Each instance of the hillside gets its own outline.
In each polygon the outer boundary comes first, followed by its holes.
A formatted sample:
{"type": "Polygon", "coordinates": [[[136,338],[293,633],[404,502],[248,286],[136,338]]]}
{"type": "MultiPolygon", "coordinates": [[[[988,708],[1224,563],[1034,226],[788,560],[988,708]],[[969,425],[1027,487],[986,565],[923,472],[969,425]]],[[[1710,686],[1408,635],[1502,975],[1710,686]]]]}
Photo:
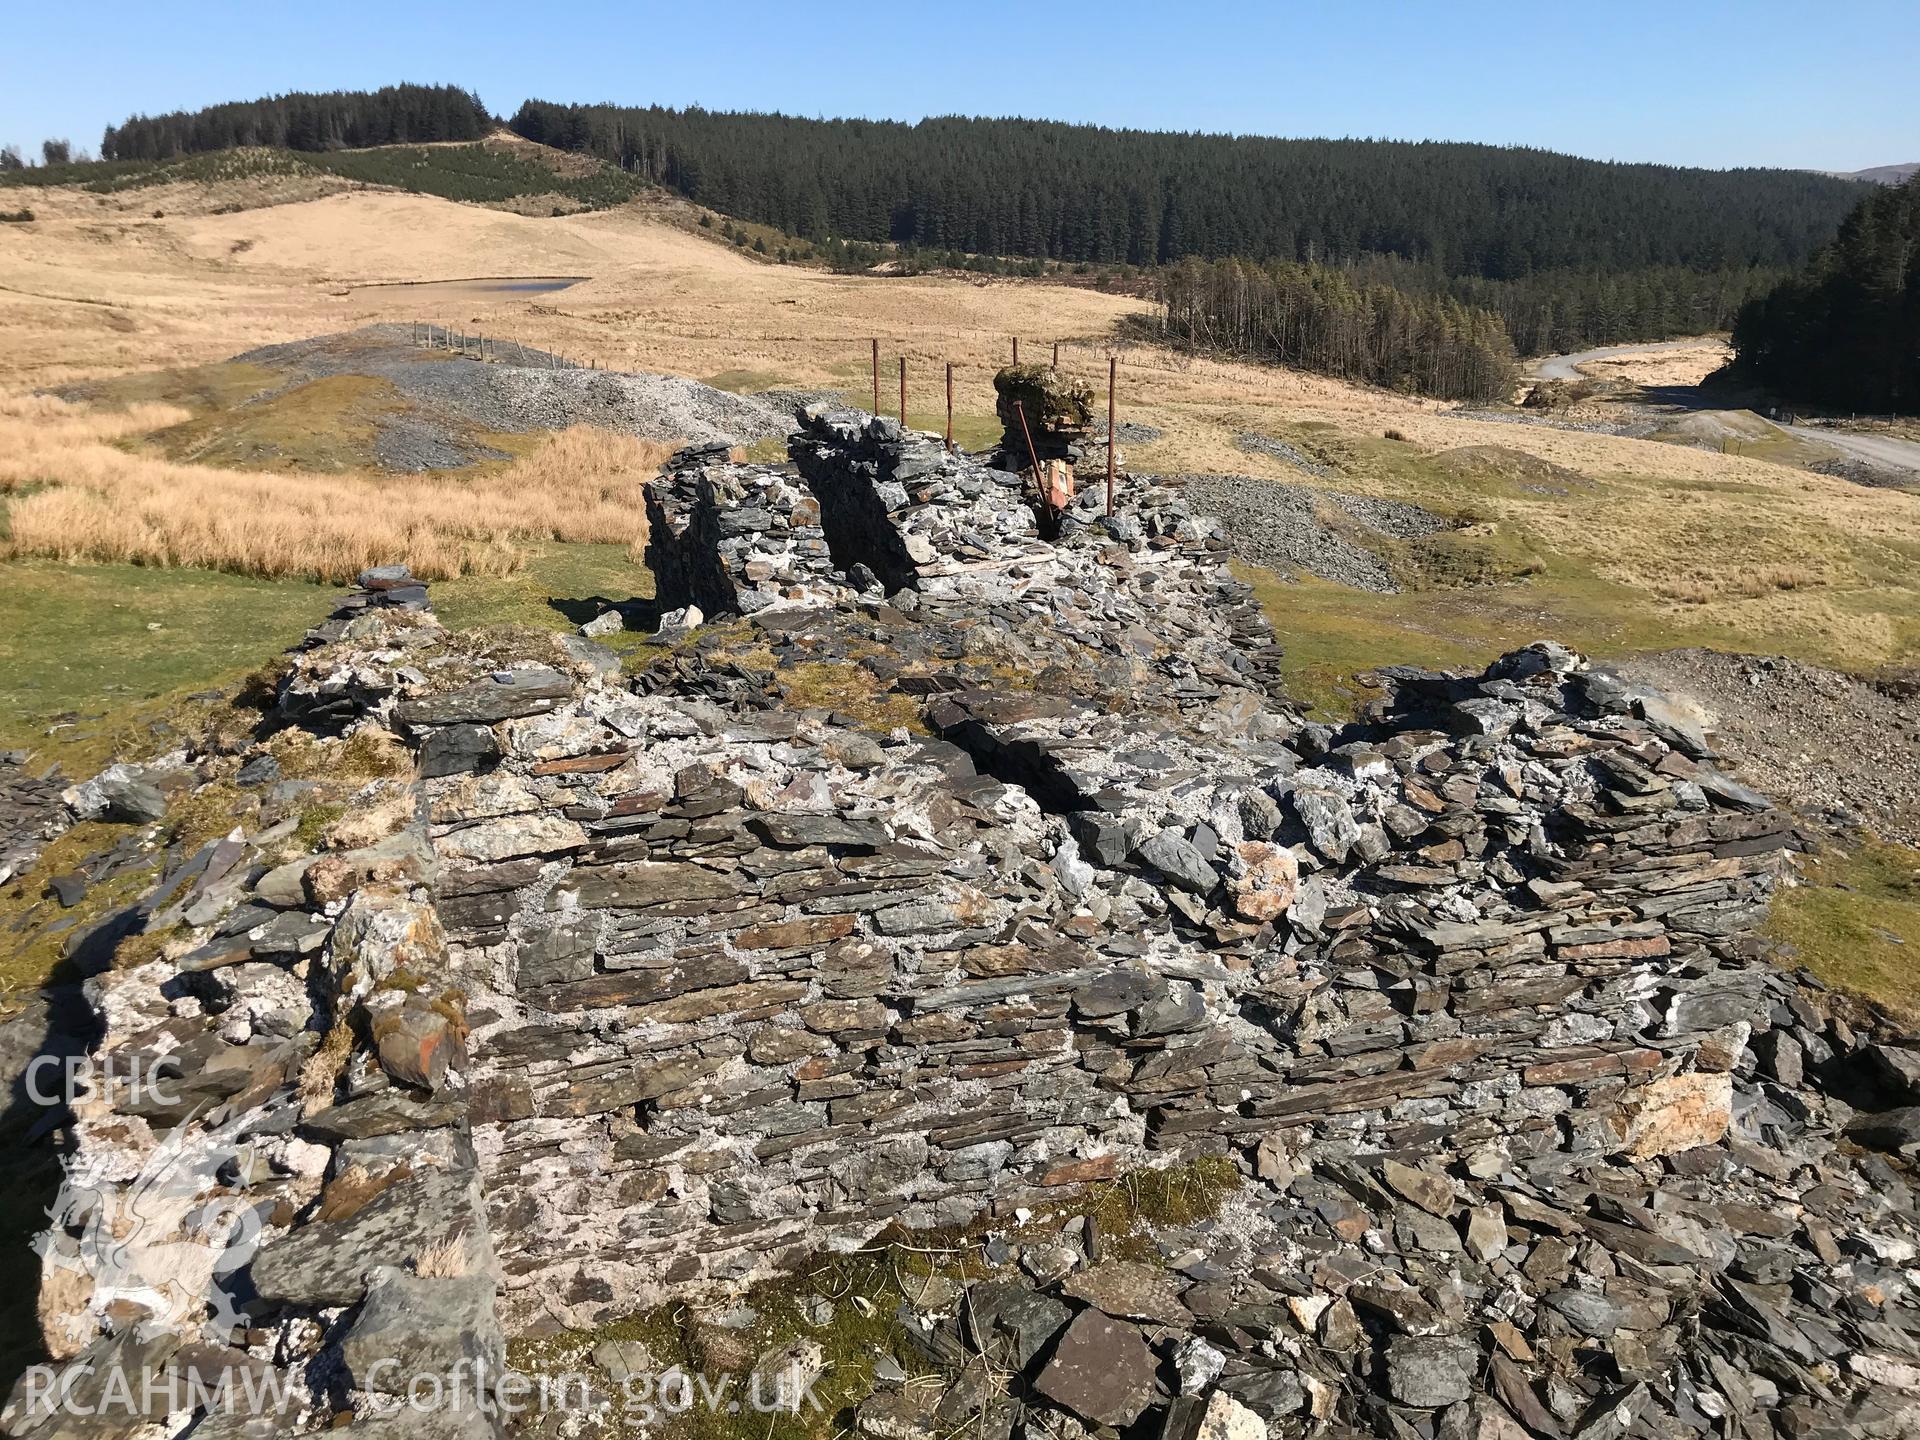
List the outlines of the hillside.
{"type": "Polygon", "coordinates": [[[353,186],[386,188],[537,214],[558,214],[620,205],[651,189],[647,183],[586,156],[566,155],[498,130],[470,143],[394,144],[368,148],[306,152],[270,146],[241,146],[158,158],[110,160],[0,172],[0,193],[73,186],[91,194],[126,197],[136,202],[155,190],[225,185],[234,209],[353,186]]]}
{"type": "Polygon", "coordinates": [[[1499,313],[1523,354],[1725,329],[1738,307],[1827,239],[1858,195],[1847,182],[1791,170],[1711,171],[1597,162],[1542,151],[1454,143],[1284,139],[1128,131],[1036,121],[944,117],[908,124],[527,101],[511,122],[524,137],[598,156],[719,211],[805,237],[884,241],[955,259],[970,253],[1039,257],[1086,264],[1162,266],[1188,257],[1331,263],[1417,293],[1437,293],[1499,313]]]}
{"type": "Polygon", "coordinates": [[[1920,161],[1867,168],[1850,172],[1822,172],[1846,179],[1885,185],[1898,185],[1920,173],[1920,161]]]}
{"type": "Polygon", "coordinates": [[[619,204],[647,181],[761,231],[746,240],[781,258],[805,253],[854,270],[889,263],[997,269],[1028,262],[1125,271],[1199,257],[1329,265],[1351,272],[1356,285],[1389,285],[1408,294],[1403,309],[1436,297],[1496,313],[1522,355],[1718,331],[1830,237],[1852,199],[1849,182],[1801,170],[1712,171],[1598,162],[1538,150],[1455,143],[1296,139],[1127,131],[1035,121],[942,117],[911,124],[527,101],[511,125],[528,142],[605,162],[600,172],[543,186],[533,154],[448,159],[351,147],[475,137],[486,125],[477,97],[451,87],[394,87],[374,93],[284,96],[153,118],[135,117],[108,131],[103,151],[123,169],[51,178],[103,186],[149,183],[127,160],[173,167],[231,146],[285,147],[300,159],[276,159],[348,178],[537,212],[619,204]]]}
{"type": "Polygon", "coordinates": [[[1466,144],[1179,135],[1030,121],[945,117],[913,124],[648,108],[613,108],[528,101],[512,119],[515,132],[547,144],[598,154],[718,209],[805,235],[890,240],[933,249],[1159,265],[1188,256],[1344,260],[1382,253],[1434,264],[1445,273],[1506,280],[1541,270],[1795,263],[1827,237],[1856,197],[1845,184],[1798,171],[1708,171],[1597,162],[1541,151],[1466,144]]]}

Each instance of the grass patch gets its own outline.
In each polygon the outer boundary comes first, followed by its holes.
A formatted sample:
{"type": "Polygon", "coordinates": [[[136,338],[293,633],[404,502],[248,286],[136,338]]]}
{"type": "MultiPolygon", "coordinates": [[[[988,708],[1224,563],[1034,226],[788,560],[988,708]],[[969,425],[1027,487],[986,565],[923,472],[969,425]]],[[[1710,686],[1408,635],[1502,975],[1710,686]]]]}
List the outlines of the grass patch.
{"type": "Polygon", "coordinates": [[[180,406],[197,413],[224,411],[243,405],[253,397],[286,384],[284,373],[252,363],[227,362],[205,366],[140,372],[77,386],[62,392],[74,398],[118,408],[143,403],[162,403],[180,406]]]}
{"type": "Polygon", "coordinates": [[[638,1342],[646,1349],[656,1376],[676,1368],[716,1384],[727,1374],[743,1407],[739,1415],[697,1404],[679,1415],[663,1414],[650,1426],[616,1412],[605,1434],[657,1436],[674,1440],[826,1440],[847,1430],[853,1408],[872,1391],[875,1362],[890,1355],[913,1375],[931,1369],[908,1344],[897,1312],[911,1294],[925,1294],[925,1284],[959,1283],[991,1272],[971,1245],[966,1258],[931,1255],[884,1244],[855,1254],[821,1257],[804,1274],[754,1287],[738,1303],[753,1309],[757,1318],[742,1328],[720,1328],[687,1303],[671,1303],[587,1333],[574,1332],[513,1342],[508,1363],[532,1375],[591,1370],[590,1351],[603,1340],[638,1342]],[[747,1371],[771,1347],[809,1339],[821,1346],[826,1367],[813,1391],[822,1408],[794,1415],[753,1413],[746,1402],[747,1371]],[[811,1325],[805,1308],[817,1297],[829,1300],[834,1312],[826,1325],[811,1325]]]}
{"type": "Polygon", "coordinates": [[[789,457],[786,440],[779,436],[766,436],[745,447],[736,447],[736,453],[741,463],[768,464],[785,462],[789,457]]]}
{"type": "Polygon", "coordinates": [[[317,804],[308,807],[301,812],[292,840],[301,852],[311,852],[319,847],[328,829],[345,814],[345,806],[337,804],[317,804]]]}
{"type": "Polygon", "coordinates": [[[1826,984],[1879,1003],[1908,1025],[1920,1020],[1920,851],[1866,837],[1845,850],[1836,846],[1803,860],[1801,885],[1781,890],[1772,905],[1765,933],[1790,948],[1790,959],[1805,966],[1826,984]]]}
{"type": "MultiPolygon", "coordinates": [[[[997,416],[989,412],[985,413],[956,410],[953,421],[955,445],[964,450],[979,451],[997,446],[1003,437],[1003,428],[997,416]]],[[[909,405],[909,428],[944,436],[946,420],[944,409],[922,411],[909,405]]]]}
{"type": "Polygon", "coordinates": [[[164,851],[156,846],[148,863],[94,884],[73,909],[63,909],[44,892],[51,877],[68,873],[131,833],[127,827],[84,821],[47,844],[36,864],[0,888],[0,1010],[10,1010],[15,999],[60,980],[79,978],[61,974],[68,942],[115,910],[136,900],[156,880],[164,851]]]}
{"type": "MultiPolygon", "coordinates": [[[[433,584],[431,592],[435,611],[450,629],[471,629],[500,625],[526,625],[545,630],[570,631],[615,605],[653,597],[653,576],[646,566],[634,559],[626,545],[552,542],[528,547],[525,561],[516,572],[505,576],[469,575],[433,584]]],[[[618,649],[641,642],[641,635],[631,632],[601,638],[618,649]]]]}
{"type": "Polygon", "coordinates": [[[1114,1254],[1124,1258],[1150,1262],[1158,1257],[1149,1232],[1155,1228],[1188,1226],[1215,1217],[1227,1197],[1242,1186],[1243,1180],[1234,1162],[1226,1156],[1203,1156],[1180,1166],[1134,1171],[1093,1189],[1070,1209],[1091,1216],[1114,1254]]]}
{"type": "Polygon", "coordinates": [[[1382,482],[1381,488],[1467,525],[1405,542],[1354,529],[1348,533],[1386,559],[1404,593],[1378,596],[1305,576],[1291,581],[1241,565],[1273,622],[1297,696],[1328,718],[1346,718],[1366,692],[1355,676],[1387,663],[1477,667],[1499,654],[1539,638],[1554,638],[1599,659],[1687,645],[1744,653],[1778,653],[1824,665],[1867,666],[1920,644],[1920,594],[1909,588],[1910,564],[1899,536],[1838,530],[1819,512],[1804,514],[1790,533],[1758,494],[1736,522],[1708,523],[1705,503],[1728,504],[1724,487],[1616,478],[1585,482],[1545,465],[1522,465],[1494,447],[1435,457],[1374,437],[1315,433],[1310,443],[1350,477],[1382,482]],[[1691,516],[1701,527],[1685,544],[1663,527],[1684,526],[1691,516]]]}
{"type": "Polygon", "coordinates": [[[375,444],[382,419],[405,409],[393,382],[373,377],[340,374],[309,381],[254,403],[214,410],[150,436],[148,441],[172,460],[230,468],[335,474],[377,467],[375,444]]]}
{"type": "Polygon", "coordinates": [[[1541,638],[1553,638],[1600,659],[1685,645],[1734,650],[1784,648],[1675,607],[1662,607],[1637,590],[1602,578],[1566,557],[1546,556],[1526,584],[1466,585],[1381,595],[1308,576],[1290,580],[1238,561],[1233,568],[1253,588],[1286,652],[1283,668],[1293,695],[1325,719],[1346,719],[1370,690],[1356,677],[1387,664],[1413,664],[1436,668],[1480,668],[1497,656],[1541,638]]]}
{"type": "Polygon", "coordinates": [[[789,709],[825,708],[851,717],[863,728],[884,736],[897,726],[924,734],[928,734],[919,703],[910,696],[892,691],[863,666],[845,661],[808,661],[785,666],[774,670],[774,681],[789,709]]]}
{"type": "MultiPolygon", "coordinates": [[[[956,409],[953,419],[953,436],[955,445],[962,450],[979,451],[997,447],[1003,438],[1003,427],[994,413],[956,409]]],[[[910,402],[907,419],[908,429],[944,437],[947,421],[944,406],[921,408],[910,402]]],[[[890,391],[883,360],[880,413],[883,417],[897,419],[899,414],[897,380],[890,391]]],[[[847,404],[862,411],[870,410],[872,400],[871,390],[864,385],[842,390],[847,404]]]]}
{"type": "Polygon", "coordinates": [[[295,581],[273,581],[195,570],[168,570],[126,565],[68,565],[31,558],[0,562],[0,745],[29,748],[42,760],[58,760],[71,775],[85,776],[109,759],[166,748],[155,740],[180,724],[182,707],[196,716],[210,704],[186,699],[193,691],[232,691],[245,672],[293,643],[331,610],[337,591],[295,581]]]}
{"type": "Polygon", "coordinates": [[[788,379],[775,372],[750,369],[729,369],[707,377],[702,382],[710,387],[738,394],[751,394],[792,384],[788,379]]]}

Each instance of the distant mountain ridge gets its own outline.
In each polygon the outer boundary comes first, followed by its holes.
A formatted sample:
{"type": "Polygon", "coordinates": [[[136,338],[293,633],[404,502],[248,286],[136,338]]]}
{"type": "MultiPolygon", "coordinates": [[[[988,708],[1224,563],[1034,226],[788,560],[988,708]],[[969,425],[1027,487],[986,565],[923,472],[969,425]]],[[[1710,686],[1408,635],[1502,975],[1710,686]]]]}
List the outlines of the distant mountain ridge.
{"type": "Polygon", "coordinates": [[[1817,172],[1839,178],[1885,185],[1899,185],[1920,172],[1920,161],[1866,168],[1850,172],[1828,171],[1817,172]]]}

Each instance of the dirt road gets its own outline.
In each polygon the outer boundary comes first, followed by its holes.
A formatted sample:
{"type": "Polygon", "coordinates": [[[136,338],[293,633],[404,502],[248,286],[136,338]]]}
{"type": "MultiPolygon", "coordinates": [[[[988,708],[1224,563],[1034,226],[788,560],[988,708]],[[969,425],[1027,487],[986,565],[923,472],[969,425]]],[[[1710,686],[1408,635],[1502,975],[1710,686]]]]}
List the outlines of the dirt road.
{"type": "Polygon", "coordinates": [[[1580,377],[1580,366],[1599,361],[1696,348],[1702,343],[1698,336],[1665,342],[1605,347],[1570,354],[1542,357],[1533,362],[1530,371],[1534,379],[1574,381],[1580,377]]]}
{"type": "Polygon", "coordinates": [[[1875,466],[1920,474],[1920,443],[1889,436],[1874,436],[1828,426],[1795,426],[1792,433],[1813,438],[1875,466]]]}
{"type": "MultiPolygon", "coordinates": [[[[1782,425],[1768,421],[1780,434],[1816,442],[1882,470],[1920,475],[1920,443],[1889,436],[1871,435],[1832,426],[1782,425]]],[[[1702,336],[1663,342],[1602,347],[1576,353],[1542,357],[1532,362],[1530,374],[1538,380],[1576,380],[1586,374],[1583,367],[1641,357],[1665,355],[1700,348],[1702,336]]],[[[1664,405],[1711,410],[1719,407],[1694,396],[1687,387],[1665,382],[1659,386],[1664,405]]]]}

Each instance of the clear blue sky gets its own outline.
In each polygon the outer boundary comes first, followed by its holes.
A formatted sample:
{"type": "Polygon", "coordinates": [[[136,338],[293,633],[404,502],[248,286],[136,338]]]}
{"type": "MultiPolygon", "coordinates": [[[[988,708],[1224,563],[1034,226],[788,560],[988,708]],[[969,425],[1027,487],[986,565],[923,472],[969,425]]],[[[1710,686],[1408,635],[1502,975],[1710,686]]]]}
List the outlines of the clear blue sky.
{"type": "Polygon", "coordinates": [[[464,84],[505,115],[527,96],[915,119],[931,113],[1019,114],[1114,125],[1284,135],[1380,136],[1522,143],[1589,156],[1723,167],[1746,164],[1848,169],[1920,159],[1920,5],[1913,0],[1754,0],[1741,4],[1633,0],[1215,4],[1033,0],[1020,4],[719,3],[580,0],[543,4],[251,0],[248,4],[104,0],[84,5],[17,4],[0,27],[0,140],[35,150],[47,134],[97,148],[102,127],[135,112],[158,112],[294,89],[371,88],[401,79],[464,84]]]}

